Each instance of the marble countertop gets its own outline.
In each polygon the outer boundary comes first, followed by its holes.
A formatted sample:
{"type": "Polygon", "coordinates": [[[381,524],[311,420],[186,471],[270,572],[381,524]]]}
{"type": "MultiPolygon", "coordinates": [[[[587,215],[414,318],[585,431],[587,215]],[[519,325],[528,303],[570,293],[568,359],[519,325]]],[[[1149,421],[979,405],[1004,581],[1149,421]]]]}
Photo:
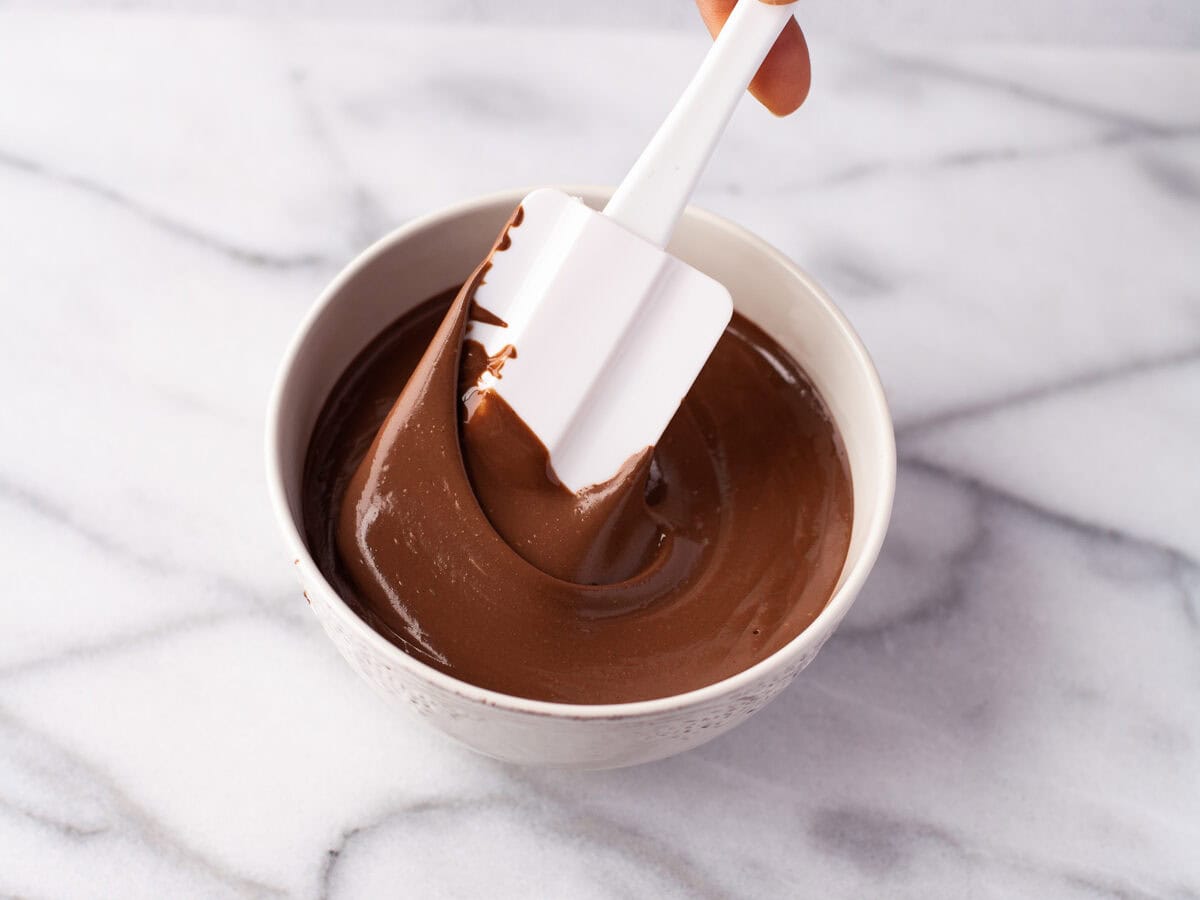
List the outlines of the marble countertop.
{"type": "Polygon", "coordinates": [[[847,312],[876,357],[896,416],[901,464],[895,518],[877,570],[843,627],[791,690],[742,728],[694,752],[643,768],[590,775],[520,770],[477,757],[380,704],[345,666],[304,606],[266,504],[261,451],[265,398],[283,347],[320,288],[359,248],[407,218],[471,195],[517,184],[617,181],[704,52],[705,37],[693,32],[498,29],[137,14],[0,12],[0,376],[6,386],[5,439],[0,445],[0,895],[39,897],[697,896],[1200,897],[1200,52],[998,46],[894,47],[817,46],[812,103],[786,122],[744,103],[696,199],[759,232],[813,272],[847,312]]]}

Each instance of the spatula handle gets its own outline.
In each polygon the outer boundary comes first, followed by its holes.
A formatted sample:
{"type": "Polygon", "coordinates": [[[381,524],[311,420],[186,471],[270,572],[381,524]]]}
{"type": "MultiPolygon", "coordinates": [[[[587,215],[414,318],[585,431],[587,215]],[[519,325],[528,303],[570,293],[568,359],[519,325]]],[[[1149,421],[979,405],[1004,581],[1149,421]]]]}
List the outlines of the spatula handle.
{"type": "Polygon", "coordinates": [[[792,14],[795,3],[773,3],[766,0],[739,0],[693,79],[606,206],[603,213],[659,247],[665,247],[692,192],[739,100],[792,14]]]}

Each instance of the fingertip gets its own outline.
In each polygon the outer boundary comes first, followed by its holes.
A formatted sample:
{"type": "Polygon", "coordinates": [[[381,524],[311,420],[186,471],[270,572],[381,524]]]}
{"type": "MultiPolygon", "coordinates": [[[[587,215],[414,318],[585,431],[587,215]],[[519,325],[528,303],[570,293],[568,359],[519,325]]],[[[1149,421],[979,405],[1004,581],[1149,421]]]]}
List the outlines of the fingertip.
{"type": "MultiPolygon", "coordinates": [[[[777,117],[785,117],[796,111],[806,101],[811,85],[811,69],[809,52],[803,32],[794,17],[785,27],[750,84],[750,93],[777,117]]],[[[697,5],[711,36],[716,37],[738,0],[697,0],[697,5]]],[[[745,2],[763,2],[763,0],[745,0],[745,2]]]]}
{"type": "Polygon", "coordinates": [[[750,85],[751,93],[771,112],[780,118],[794,113],[805,102],[811,87],[811,67],[809,53],[804,35],[796,20],[792,19],[785,27],[750,85]]]}

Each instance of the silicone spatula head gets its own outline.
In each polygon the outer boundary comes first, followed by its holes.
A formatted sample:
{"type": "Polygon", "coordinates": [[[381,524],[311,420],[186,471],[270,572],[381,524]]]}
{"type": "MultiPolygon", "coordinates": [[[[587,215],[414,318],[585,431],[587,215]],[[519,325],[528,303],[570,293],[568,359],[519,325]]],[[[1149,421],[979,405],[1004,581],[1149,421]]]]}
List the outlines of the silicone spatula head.
{"type": "Polygon", "coordinates": [[[475,303],[505,325],[473,320],[466,336],[481,343],[491,358],[507,357],[498,373],[484,372],[479,388],[497,391],[547,448],[554,472],[564,485],[576,492],[611,479],[631,457],[657,442],[732,317],[732,300],[724,286],[577,200],[557,190],[540,189],[523,199],[518,224],[511,226],[475,294],[475,303]]]}

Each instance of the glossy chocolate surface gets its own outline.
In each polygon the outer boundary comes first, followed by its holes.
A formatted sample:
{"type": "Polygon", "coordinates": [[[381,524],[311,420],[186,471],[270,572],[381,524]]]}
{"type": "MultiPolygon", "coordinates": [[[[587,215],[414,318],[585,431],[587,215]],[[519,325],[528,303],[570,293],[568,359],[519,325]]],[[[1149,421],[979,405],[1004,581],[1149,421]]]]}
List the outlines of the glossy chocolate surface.
{"type": "Polygon", "coordinates": [[[485,265],[461,291],[433,298],[392,325],[354,361],[333,391],[314,431],[305,474],[304,515],[310,548],[331,583],[375,629],[412,655],[463,680],[512,695],[572,703],[611,703],[667,696],[719,681],[764,659],[798,635],[824,607],[838,579],[849,544],[852,502],[848,464],[830,417],[800,368],[768,335],[737,314],[658,445],[633,459],[614,480],[576,497],[555,481],[545,448],[495,392],[474,392],[475,375],[491,364],[478,343],[464,339],[472,314],[471,285],[487,271],[485,265]]]}

